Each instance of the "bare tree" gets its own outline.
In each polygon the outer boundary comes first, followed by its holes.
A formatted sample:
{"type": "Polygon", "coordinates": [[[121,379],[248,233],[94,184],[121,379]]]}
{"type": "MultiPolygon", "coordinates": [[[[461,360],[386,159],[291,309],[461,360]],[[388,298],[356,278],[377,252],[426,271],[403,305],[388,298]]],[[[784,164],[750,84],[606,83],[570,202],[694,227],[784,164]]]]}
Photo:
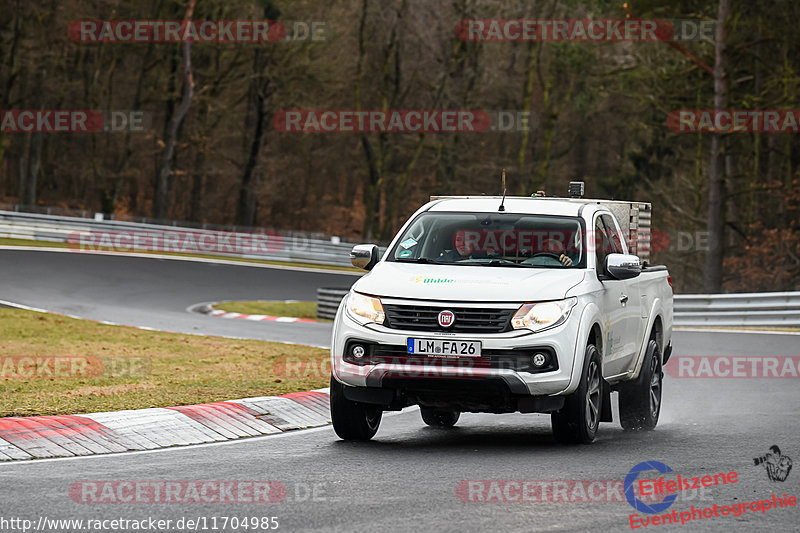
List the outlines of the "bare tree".
{"type": "MultiPolygon", "coordinates": [[[[707,229],[709,246],[706,252],[703,290],[708,293],[720,293],[722,286],[722,271],[724,252],[724,210],[723,141],[722,134],[714,132],[711,137],[711,156],[709,172],[708,213],[707,229]]],[[[725,69],[727,57],[727,28],[726,23],[731,11],[730,0],[719,0],[715,41],[714,90],[714,111],[722,110],[726,104],[728,87],[725,69]]]]}
{"type": "MultiPolygon", "coordinates": [[[[182,101],[176,113],[170,121],[168,128],[168,135],[164,151],[163,163],[158,178],[154,202],[154,216],[158,219],[164,219],[168,217],[170,202],[171,187],[173,179],[173,168],[176,143],[179,129],[191,104],[194,88],[191,66],[191,40],[187,38],[184,43],[183,50],[183,66],[184,80],[182,101]]],[[[190,0],[184,18],[184,23],[188,25],[191,21],[197,0],[190,0]]]]}

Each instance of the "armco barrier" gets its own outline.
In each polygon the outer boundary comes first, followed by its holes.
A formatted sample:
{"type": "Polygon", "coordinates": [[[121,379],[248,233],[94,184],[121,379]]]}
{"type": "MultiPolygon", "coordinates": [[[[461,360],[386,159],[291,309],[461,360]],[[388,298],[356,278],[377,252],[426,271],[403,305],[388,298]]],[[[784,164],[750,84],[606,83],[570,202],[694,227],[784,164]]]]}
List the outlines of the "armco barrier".
{"type": "MultiPolygon", "coordinates": [[[[59,216],[36,213],[25,213],[0,210],[0,237],[4,237],[53,242],[70,242],[80,249],[82,236],[86,241],[101,243],[100,236],[109,234],[112,240],[104,242],[121,248],[114,238],[122,235],[126,251],[164,251],[148,245],[149,242],[192,243],[193,247],[179,249],[197,254],[306,263],[335,266],[350,266],[349,253],[354,244],[341,241],[338,237],[287,231],[267,231],[256,228],[225,228],[221,226],[212,226],[201,228],[173,225],[141,223],[115,220],[100,220],[71,216],[59,216]],[[236,250],[236,242],[248,243],[249,245],[236,250]],[[232,246],[207,244],[223,242],[235,244],[232,246]]],[[[178,251],[174,248],[165,251],[178,251]]]]}
{"type": "Polygon", "coordinates": [[[772,292],[762,293],[676,295],[674,302],[674,325],[679,326],[729,326],[800,327],[800,292],[772,292]]]}
{"type": "MultiPolygon", "coordinates": [[[[674,326],[701,326],[718,327],[723,326],[800,327],[800,292],[776,292],[770,293],[726,294],[722,295],[675,295],[674,300],[674,326]]],[[[317,317],[333,319],[341,300],[347,294],[348,289],[318,288],[318,306],[317,317]]]]}
{"type": "Polygon", "coordinates": [[[317,318],[334,320],[335,316],[341,301],[350,290],[346,288],[317,288],[317,318]]]}

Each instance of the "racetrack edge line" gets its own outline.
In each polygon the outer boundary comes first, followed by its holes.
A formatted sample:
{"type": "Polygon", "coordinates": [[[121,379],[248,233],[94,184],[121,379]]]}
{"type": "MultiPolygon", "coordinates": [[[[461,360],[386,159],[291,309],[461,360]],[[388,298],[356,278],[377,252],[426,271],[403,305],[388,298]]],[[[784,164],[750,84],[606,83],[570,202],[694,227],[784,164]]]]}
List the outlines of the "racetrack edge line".
{"type": "Polygon", "coordinates": [[[29,251],[67,253],[89,254],[157,259],[179,260],[206,263],[263,268],[321,273],[330,273],[355,276],[363,276],[361,272],[343,270],[285,265],[281,265],[243,261],[185,256],[165,255],[154,253],[121,252],[109,251],[91,251],[75,250],[67,248],[56,248],[25,246],[0,245],[0,250],[29,251]]]}

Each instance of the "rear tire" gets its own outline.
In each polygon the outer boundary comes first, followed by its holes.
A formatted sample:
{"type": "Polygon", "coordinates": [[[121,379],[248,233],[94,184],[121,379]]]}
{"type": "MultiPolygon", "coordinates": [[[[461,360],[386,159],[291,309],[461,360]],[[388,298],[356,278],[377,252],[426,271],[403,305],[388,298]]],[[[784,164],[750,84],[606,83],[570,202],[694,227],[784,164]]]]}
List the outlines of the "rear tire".
{"type": "Polygon", "coordinates": [[[382,406],[352,401],[347,399],[344,394],[344,385],[340,383],[332,376],[330,386],[330,400],[331,418],[335,432],[341,439],[346,440],[366,441],[371,439],[376,433],[379,427],[382,416],[382,406]]]}
{"type": "Polygon", "coordinates": [[[460,416],[460,412],[440,409],[421,407],[420,410],[423,421],[429,426],[443,428],[454,427],[460,416]]]}
{"type": "Polygon", "coordinates": [[[598,429],[601,416],[603,392],[603,380],[599,355],[594,345],[588,345],[585,354],[582,374],[579,385],[574,393],[566,397],[564,406],[558,411],[551,414],[552,431],[557,441],[566,444],[588,444],[594,441],[598,429]]]}
{"type": "Polygon", "coordinates": [[[619,390],[619,401],[620,423],[623,429],[630,431],[653,430],[658,422],[661,404],[663,376],[660,350],[656,341],[651,339],[648,343],[642,368],[639,376],[634,382],[623,384],[619,390]]]}

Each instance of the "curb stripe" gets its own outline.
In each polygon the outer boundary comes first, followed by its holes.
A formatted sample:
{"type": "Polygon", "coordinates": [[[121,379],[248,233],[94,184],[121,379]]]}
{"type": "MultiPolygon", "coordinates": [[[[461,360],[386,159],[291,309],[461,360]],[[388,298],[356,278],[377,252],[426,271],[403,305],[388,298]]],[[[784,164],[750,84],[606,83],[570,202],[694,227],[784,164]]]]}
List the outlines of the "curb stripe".
{"type": "Polygon", "coordinates": [[[89,455],[93,453],[91,450],[83,446],[77,437],[79,433],[63,425],[57,421],[44,417],[33,420],[27,419],[19,419],[20,424],[29,429],[36,437],[48,440],[66,450],[74,455],[89,455]]]}
{"type": "Polygon", "coordinates": [[[45,436],[40,436],[39,433],[44,433],[46,427],[34,422],[34,419],[15,418],[4,419],[0,431],[0,437],[35,457],[75,456],[74,454],[47,439],[45,436]]]}
{"type": "Polygon", "coordinates": [[[0,462],[38,458],[71,457],[144,450],[195,444],[210,443],[277,433],[290,430],[327,425],[330,418],[328,393],[325,389],[267,397],[257,397],[195,405],[95,413],[83,415],[67,415],[0,418],[0,462]]]}
{"type": "Polygon", "coordinates": [[[285,394],[282,397],[291,399],[301,404],[328,420],[330,411],[329,395],[323,393],[312,391],[307,392],[285,394]]]}
{"type": "Polygon", "coordinates": [[[63,426],[71,430],[69,437],[78,442],[93,453],[103,453],[127,451],[126,447],[122,446],[113,440],[115,435],[103,426],[92,420],[77,416],[55,415],[57,416],[37,417],[51,419],[59,423],[63,426]]]}
{"type": "Polygon", "coordinates": [[[256,436],[259,432],[253,430],[237,416],[235,409],[225,409],[218,401],[217,403],[183,407],[176,410],[187,416],[189,416],[197,421],[214,429],[216,425],[221,425],[237,437],[256,436]]]}
{"type": "Polygon", "coordinates": [[[29,459],[33,458],[31,455],[7,441],[1,438],[0,439],[0,461],[16,460],[29,459]]]}
{"type": "Polygon", "coordinates": [[[208,314],[219,318],[228,319],[242,319],[254,321],[272,321],[286,323],[318,323],[319,321],[311,319],[292,317],[244,314],[235,312],[229,312],[217,309],[212,309],[208,314]]]}
{"type": "Polygon", "coordinates": [[[259,424],[253,413],[243,405],[233,404],[226,402],[214,402],[214,403],[191,406],[172,407],[167,409],[175,410],[216,431],[219,427],[223,427],[238,437],[253,436],[271,432],[272,427],[261,427],[266,424],[259,424]]]}

